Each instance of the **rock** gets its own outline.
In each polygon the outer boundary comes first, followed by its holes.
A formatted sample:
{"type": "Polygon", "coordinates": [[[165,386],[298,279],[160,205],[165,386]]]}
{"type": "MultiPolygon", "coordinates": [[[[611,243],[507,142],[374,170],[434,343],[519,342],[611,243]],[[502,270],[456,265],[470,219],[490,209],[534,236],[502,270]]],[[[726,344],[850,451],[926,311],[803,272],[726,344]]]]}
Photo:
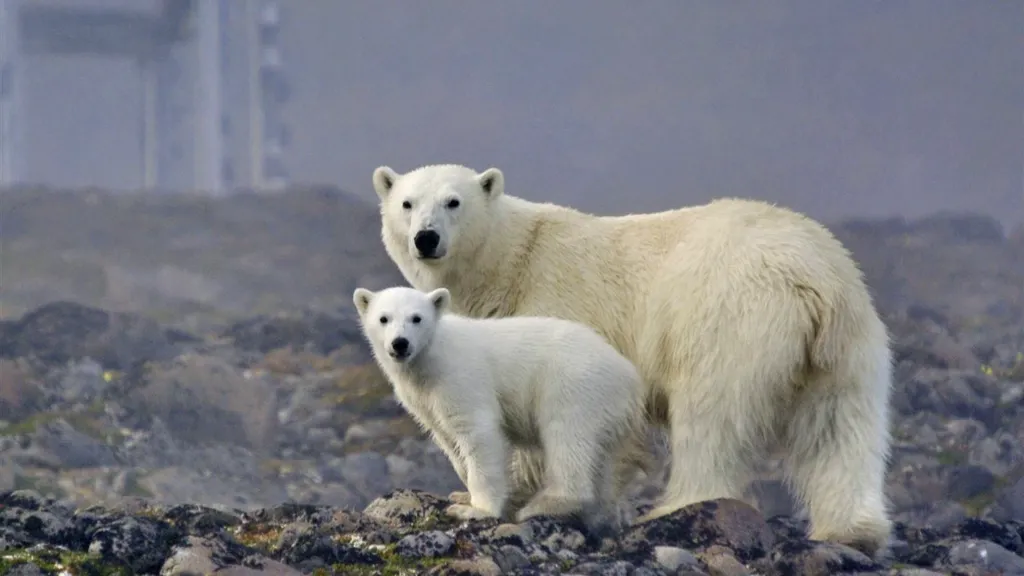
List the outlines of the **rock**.
{"type": "Polygon", "coordinates": [[[708,567],[708,571],[711,576],[746,576],[751,573],[743,564],[738,561],[729,549],[719,546],[712,546],[702,552],[701,558],[708,567]]]}
{"type": "Polygon", "coordinates": [[[160,569],[172,547],[180,538],[180,534],[167,523],[143,517],[125,517],[117,520],[96,530],[91,536],[91,541],[88,547],[89,553],[99,555],[105,559],[112,559],[124,563],[137,572],[148,572],[160,569]]]}
{"type": "Polygon", "coordinates": [[[674,573],[682,568],[699,568],[699,562],[695,556],[688,551],[684,549],[672,546],[654,546],[654,557],[658,564],[670,573],[674,573]]]}
{"type": "MultiPolygon", "coordinates": [[[[783,542],[771,551],[769,558],[771,567],[782,573],[799,574],[809,576],[826,576],[839,573],[878,571],[883,567],[858,550],[839,544],[809,541],[795,542],[783,542]]],[[[763,561],[756,564],[766,571],[770,570],[763,561]]]]}
{"type": "Polygon", "coordinates": [[[45,454],[42,459],[51,461],[62,468],[80,468],[106,466],[112,466],[118,463],[112,448],[101,440],[84,434],[73,427],[63,418],[59,418],[51,422],[40,424],[32,435],[34,441],[45,454]]]}
{"type": "Polygon", "coordinates": [[[42,400],[41,385],[25,362],[9,359],[0,359],[0,420],[17,422],[27,417],[32,413],[39,409],[42,400]]]}
{"type": "Polygon", "coordinates": [[[741,501],[729,499],[716,499],[687,506],[670,514],[632,527],[622,538],[625,546],[638,551],[646,546],[669,545],[681,545],[691,549],[710,546],[715,544],[724,546],[734,551],[738,559],[745,562],[764,556],[774,544],[774,535],[759,512],[741,501]]]}
{"type": "Polygon", "coordinates": [[[364,510],[364,514],[368,517],[393,526],[412,525],[442,518],[449,502],[432,495],[420,491],[399,489],[391,491],[387,494],[372,501],[364,510]]]}
{"type": "Polygon", "coordinates": [[[434,567],[427,573],[431,576],[499,576],[505,573],[496,563],[494,560],[488,557],[481,557],[470,560],[455,560],[445,565],[434,567]]]}
{"type": "Polygon", "coordinates": [[[1024,476],[1021,476],[1015,483],[1006,489],[998,499],[999,512],[995,516],[1004,521],[1011,520],[1016,520],[1024,522],[1024,476]]]}
{"type": "Polygon", "coordinates": [[[11,491],[15,489],[20,468],[12,459],[4,456],[0,456],[0,493],[11,491]]]}
{"type": "Polygon", "coordinates": [[[272,450],[278,427],[276,391],[270,383],[259,377],[246,379],[239,369],[219,357],[187,354],[166,365],[156,365],[151,368],[148,383],[132,392],[125,400],[126,407],[133,412],[159,417],[178,439],[194,444],[199,443],[224,442],[262,451],[272,450]]]}
{"type": "Polygon", "coordinates": [[[57,301],[34,309],[15,322],[6,324],[0,332],[0,357],[28,357],[35,358],[50,366],[61,366],[72,360],[91,358],[106,368],[120,370],[146,361],[170,359],[181,352],[183,345],[197,341],[194,337],[180,331],[162,329],[153,321],[134,314],[109,312],[68,301],[57,301]]]}
{"type": "Polygon", "coordinates": [[[333,539],[309,525],[297,524],[283,530],[275,546],[276,558],[305,572],[311,571],[317,568],[339,564],[370,565],[381,564],[380,559],[374,555],[333,539]]]}
{"type": "Polygon", "coordinates": [[[229,566],[219,569],[216,573],[217,576],[299,576],[303,573],[286,565],[286,564],[273,560],[262,558],[247,558],[246,560],[249,565],[235,565],[229,566]]]}
{"type": "Polygon", "coordinates": [[[208,574],[213,572],[223,565],[213,560],[214,550],[220,543],[209,539],[193,536],[188,536],[183,544],[175,547],[172,554],[163,564],[160,570],[160,576],[190,576],[194,574],[208,574]]]}
{"type": "Polygon", "coordinates": [[[421,533],[409,535],[399,540],[396,550],[399,555],[408,558],[434,558],[448,555],[454,547],[454,539],[441,531],[433,530],[421,533]]]}
{"type": "Polygon", "coordinates": [[[519,547],[511,545],[503,545],[493,554],[493,559],[502,572],[502,574],[529,567],[531,563],[530,559],[519,547]]]}
{"type": "Polygon", "coordinates": [[[387,491],[391,489],[391,481],[388,470],[387,460],[379,453],[369,451],[346,455],[340,466],[340,474],[347,483],[365,497],[370,498],[387,491]]]}
{"type": "Polygon", "coordinates": [[[973,465],[953,466],[949,473],[948,482],[949,497],[956,500],[964,500],[969,499],[992,490],[996,482],[996,477],[991,471],[984,467],[973,465]]]}
{"type": "Polygon", "coordinates": [[[276,349],[289,347],[298,350],[309,350],[325,355],[347,345],[366,346],[358,325],[358,319],[352,314],[341,316],[334,316],[322,313],[305,311],[299,315],[260,316],[234,323],[219,335],[231,339],[239,349],[255,351],[265,354],[276,349]]]}
{"type": "Polygon", "coordinates": [[[975,566],[983,568],[987,571],[1002,574],[1024,574],[1024,558],[993,542],[972,539],[955,543],[949,549],[945,563],[950,567],[975,566]]]}
{"type": "Polygon", "coordinates": [[[41,576],[44,574],[40,568],[34,562],[26,562],[13,567],[8,573],[7,571],[8,576],[41,576]]]}
{"type": "Polygon", "coordinates": [[[238,526],[243,521],[238,515],[224,511],[203,506],[186,504],[172,507],[166,511],[165,516],[169,521],[179,528],[185,530],[189,533],[203,535],[238,526]]]}

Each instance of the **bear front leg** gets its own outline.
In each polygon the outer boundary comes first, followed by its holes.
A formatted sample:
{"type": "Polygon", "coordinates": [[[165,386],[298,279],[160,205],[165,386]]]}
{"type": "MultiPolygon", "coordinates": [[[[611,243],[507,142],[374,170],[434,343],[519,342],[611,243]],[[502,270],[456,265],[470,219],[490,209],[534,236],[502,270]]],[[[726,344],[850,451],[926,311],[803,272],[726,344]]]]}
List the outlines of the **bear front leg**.
{"type": "Polygon", "coordinates": [[[432,435],[435,442],[441,450],[445,453],[458,477],[464,485],[468,485],[467,478],[467,471],[465,461],[461,454],[457,450],[455,441],[449,434],[441,430],[435,430],[432,435]]]}
{"type": "Polygon", "coordinates": [[[507,466],[508,443],[496,422],[485,421],[475,426],[461,438],[464,444],[462,451],[466,456],[467,484],[470,495],[470,506],[486,512],[493,517],[501,517],[508,497],[507,466]]]}

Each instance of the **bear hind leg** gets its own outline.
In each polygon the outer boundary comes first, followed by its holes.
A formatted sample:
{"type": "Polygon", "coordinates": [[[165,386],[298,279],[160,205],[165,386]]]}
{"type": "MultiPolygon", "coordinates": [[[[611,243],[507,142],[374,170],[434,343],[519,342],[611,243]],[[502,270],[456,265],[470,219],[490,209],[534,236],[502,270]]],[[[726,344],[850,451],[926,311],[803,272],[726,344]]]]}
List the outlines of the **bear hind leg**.
{"type": "MultiPolygon", "coordinates": [[[[669,477],[659,504],[634,522],[644,522],[669,514],[690,504],[720,498],[743,499],[744,490],[749,481],[754,461],[762,446],[766,428],[757,419],[766,410],[751,403],[761,400],[748,389],[744,395],[733,398],[724,398],[711,392],[711,387],[705,395],[683,383],[670,389],[668,413],[670,457],[669,477]]],[[[736,389],[736,386],[718,385],[715,379],[706,379],[706,383],[716,387],[716,391],[736,389]]]]}
{"type": "Polygon", "coordinates": [[[888,382],[887,361],[879,354],[878,366],[871,374],[857,374],[852,371],[818,375],[799,398],[786,432],[787,454],[785,464],[787,479],[797,498],[806,507],[810,520],[811,539],[843,543],[874,556],[887,544],[891,528],[884,491],[884,480],[889,447],[888,416],[888,382]],[[874,377],[874,382],[864,381],[874,377]]]}
{"type": "Polygon", "coordinates": [[[609,468],[609,464],[600,461],[601,450],[599,446],[600,432],[592,426],[580,426],[578,422],[576,426],[553,425],[542,432],[543,458],[543,487],[515,514],[519,523],[533,516],[576,517],[586,522],[588,517],[598,516],[593,512],[598,506],[604,482],[603,472],[609,468]]]}

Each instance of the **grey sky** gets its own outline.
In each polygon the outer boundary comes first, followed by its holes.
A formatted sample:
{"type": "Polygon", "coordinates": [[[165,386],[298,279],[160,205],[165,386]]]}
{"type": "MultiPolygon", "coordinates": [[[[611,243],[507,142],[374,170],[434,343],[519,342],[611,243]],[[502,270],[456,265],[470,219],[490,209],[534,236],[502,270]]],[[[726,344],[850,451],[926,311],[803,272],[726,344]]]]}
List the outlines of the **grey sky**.
{"type": "MultiPolygon", "coordinates": [[[[976,209],[1016,222],[1024,211],[1024,6],[1021,0],[636,0],[289,0],[284,45],[295,91],[288,112],[294,136],[290,166],[297,179],[337,184],[372,199],[370,173],[380,163],[403,171],[425,163],[454,161],[481,169],[493,165],[505,170],[509,192],[533,199],[563,202],[602,213],[664,209],[724,195],[754,196],[783,202],[825,219],[848,214],[926,213],[941,209],[976,209]]],[[[28,78],[34,114],[29,130],[30,177],[62,185],[134,186],[140,181],[137,116],[141,95],[130,63],[79,59],[35,61],[28,78]]]]}

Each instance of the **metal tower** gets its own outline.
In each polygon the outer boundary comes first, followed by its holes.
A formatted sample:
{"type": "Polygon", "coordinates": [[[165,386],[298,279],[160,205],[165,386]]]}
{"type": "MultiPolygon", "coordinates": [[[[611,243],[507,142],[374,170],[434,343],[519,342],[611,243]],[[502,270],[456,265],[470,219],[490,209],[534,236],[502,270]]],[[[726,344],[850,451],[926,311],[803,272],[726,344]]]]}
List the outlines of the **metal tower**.
{"type": "Polygon", "coordinates": [[[279,41],[282,18],[279,0],[140,0],[134,9],[109,9],[58,4],[53,0],[0,0],[0,186],[24,182],[24,149],[21,145],[25,115],[33,113],[26,101],[22,80],[25,55],[83,54],[134,59],[139,73],[143,113],[139,120],[144,188],[170,190],[196,189],[216,195],[236,187],[271,188],[287,185],[290,176],[283,160],[290,138],[281,113],[288,94],[288,84],[279,41]]]}

